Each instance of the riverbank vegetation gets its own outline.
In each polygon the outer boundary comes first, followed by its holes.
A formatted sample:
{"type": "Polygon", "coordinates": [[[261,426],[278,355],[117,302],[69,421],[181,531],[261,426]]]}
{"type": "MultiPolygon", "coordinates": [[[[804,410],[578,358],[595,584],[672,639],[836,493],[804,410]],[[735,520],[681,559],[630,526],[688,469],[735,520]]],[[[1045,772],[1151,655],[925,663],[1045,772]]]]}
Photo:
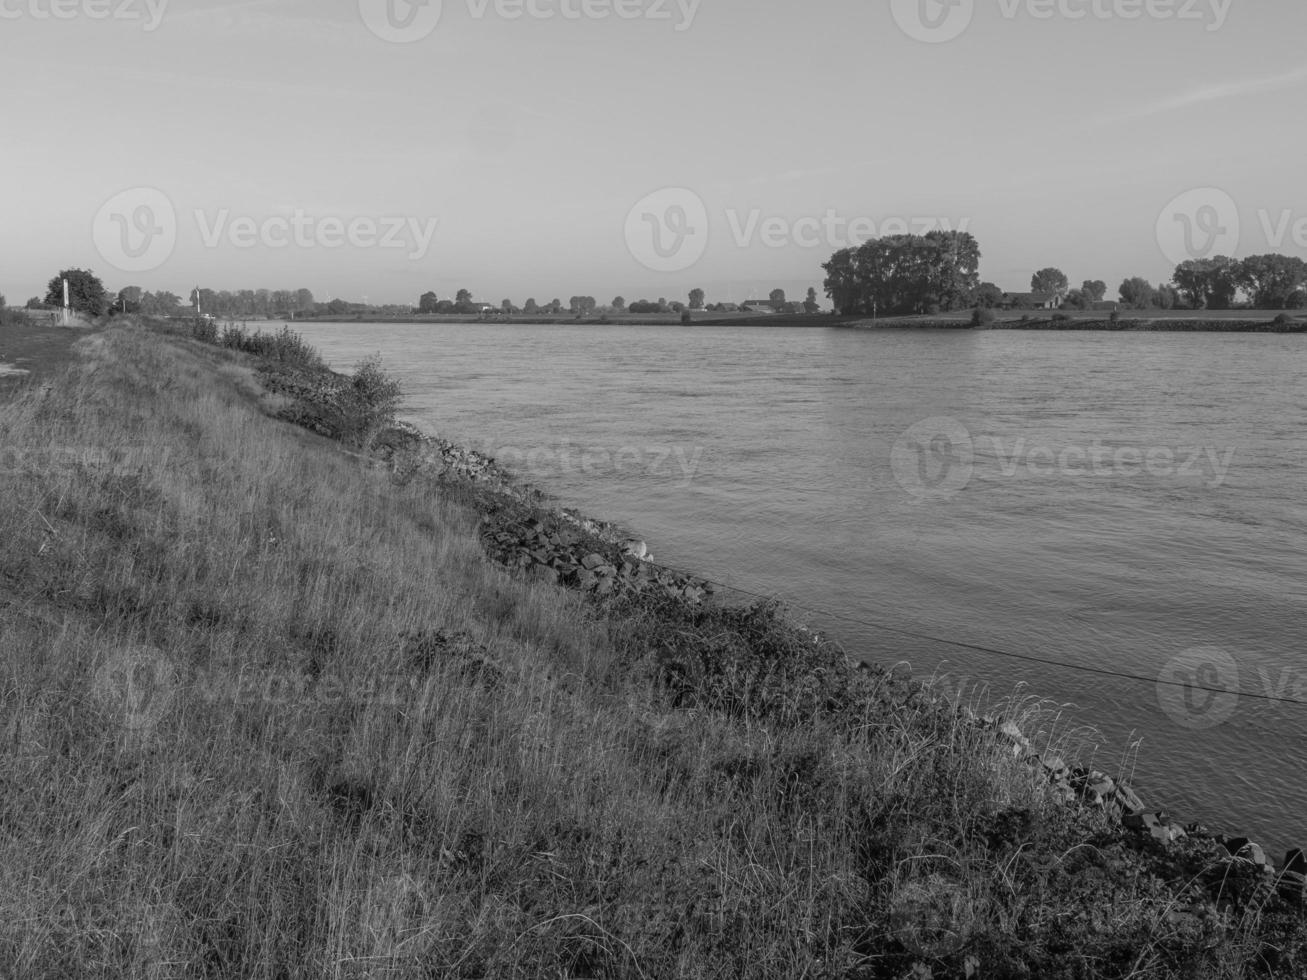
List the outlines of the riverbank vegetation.
{"type": "Polygon", "coordinates": [[[1226,977],[1298,975],[1305,956],[1301,914],[1259,870],[1197,835],[1164,847],[1083,800],[1069,802],[1012,734],[1018,724],[1046,756],[1091,744],[1061,731],[1055,712],[1025,701],[976,707],[988,721],[898,673],[861,668],[819,635],[788,621],[777,608],[633,597],[594,601],[493,565],[482,546],[488,492],[451,474],[399,474],[354,439],[352,450],[281,418],[394,409],[381,368],[352,408],[303,341],[201,331],[197,339],[126,323],[87,338],[75,365],[0,402],[5,465],[0,470],[0,732],[0,957],[14,976],[231,977],[1226,977]],[[272,393],[258,381],[261,368],[301,380],[296,397],[272,393]]]}

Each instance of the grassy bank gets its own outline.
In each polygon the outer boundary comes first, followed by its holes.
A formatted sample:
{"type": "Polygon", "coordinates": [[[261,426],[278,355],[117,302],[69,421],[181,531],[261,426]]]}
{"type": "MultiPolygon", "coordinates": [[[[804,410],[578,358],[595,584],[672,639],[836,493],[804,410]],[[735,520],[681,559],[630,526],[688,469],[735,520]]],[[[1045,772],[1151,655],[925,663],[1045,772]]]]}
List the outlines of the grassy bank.
{"type": "MultiPolygon", "coordinates": [[[[307,413],[263,387],[256,369],[270,357],[300,373],[309,400],[320,369],[298,348],[269,345],[263,359],[128,325],[89,337],[67,372],[0,403],[0,874],[0,972],[26,977],[1140,977],[1296,976],[1303,962],[1301,912],[1215,841],[1192,837],[1167,846],[1122,829],[1107,811],[1066,799],[1017,739],[902,677],[857,667],[835,648],[764,606],[741,608],[633,594],[598,600],[514,574],[486,559],[482,520],[499,504],[454,475],[398,470],[275,417],[307,413]]],[[[1056,717],[1016,705],[1005,712],[1044,750],[1056,717]]],[[[372,439],[364,425],[352,431],[356,451],[372,439]]]]}

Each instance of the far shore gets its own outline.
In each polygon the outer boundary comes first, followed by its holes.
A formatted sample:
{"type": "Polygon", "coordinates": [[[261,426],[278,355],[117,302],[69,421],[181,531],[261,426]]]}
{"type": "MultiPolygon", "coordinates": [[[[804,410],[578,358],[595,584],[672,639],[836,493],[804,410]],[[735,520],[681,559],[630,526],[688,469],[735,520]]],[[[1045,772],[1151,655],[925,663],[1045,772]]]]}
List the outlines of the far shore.
{"type": "MultiPolygon", "coordinates": [[[[298,324],[337,323],[451,324],[472,322],[559,326],[617,326],[736,327],[883,329],[1092,331],[1109,332],[1221,332],[1244,333],[1307,333],[1307,319],[1294,312],[1287,313],[1288,322],[1278,323],[1279,311],[1256,310],[1204,311],[1183,310],[1161,311],[1121,311],[1115,321],[1105,311],[995,311],[994,321],[975,326],[970,310],[953,313],[874,317],[864,315],[723,313],[693,312],[687,322],[677,314],[616,315],[612,314],[507,315],[495,314],[479,317],[464,315],[361,316],[349,315],[307,317],[291,321],[298,324]]],[[[218,317],[222,320],[254,322],[259,318],[218,317]]]]}

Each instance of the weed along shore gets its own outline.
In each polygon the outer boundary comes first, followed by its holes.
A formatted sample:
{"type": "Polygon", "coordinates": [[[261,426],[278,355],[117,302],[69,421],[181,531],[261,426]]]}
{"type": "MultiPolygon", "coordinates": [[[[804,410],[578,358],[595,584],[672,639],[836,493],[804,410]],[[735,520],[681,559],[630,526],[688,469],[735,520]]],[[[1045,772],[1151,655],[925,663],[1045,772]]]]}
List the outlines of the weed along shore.
{"type": "Polygon", "coordinates": [[[658,565],[643,542],[556,503],[483,456],[393,420],[403,395],[375,360],[348,376],[331,373],[300,336],[121,318],[83,339],[63,372],[6,389],[0,404],[0,646],[4,670],[0,787],[3,959],[12,976],[392,977],[1173,978],[1307,976],[1306,860],[1296,851],[1273,863],[1256,844],[1174,820],[1146,792],[1082,762],[1095,748],[1044,704],[1019,697],[959,706],[927,682],[858,661],[772,601],[738,605],[708,582],[658,565]]]}

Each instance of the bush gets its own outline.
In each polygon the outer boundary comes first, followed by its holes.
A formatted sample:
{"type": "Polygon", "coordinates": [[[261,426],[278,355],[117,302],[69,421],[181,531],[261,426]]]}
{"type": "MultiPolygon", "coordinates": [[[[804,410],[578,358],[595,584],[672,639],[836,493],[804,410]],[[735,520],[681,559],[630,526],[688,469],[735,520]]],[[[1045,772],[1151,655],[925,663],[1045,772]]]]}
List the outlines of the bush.
{"type": "Polygon", "coordinates": [[[1056,313],[1051,318],[1053,323],[1064,323],[1068,322],[1072,319],[1069,315],[1062,313],[1056,313]]]}
{"type": "Polygon", "coordinates": [[[681,324],[690,324],[692,321],[692,316],[689,310],[683,310],[681,313],[681,324]]]}
{"type": "Polygon", "coordinates": [[[1280,313],[1273,321],[1276,326],[1285,327],[1296,323],[1296,318],[1291,316],[1287,313],[1280,313]]]}
{"type": "Polygon", "coordinates": [[[984,308],[977,308],[972,310],[971,321],[971,326],[980,326],[989,324],[995,321],[996,315],[992,309],[984,308]]]}
{"type": "Polygon", "coordinates": [[[1113,309],[1109,316],[1109,322],[1113,324],[1117,324],[1120,320],[1120,315],[1119,310],[1113,309]]]}
{"type": "Polygon", "coordinates": [[[342,441],[358,449],[367,450],[379,433],[394,422],[394,416],[402,402],[402,390],[398,382],[382,370],[380,355],[374,355],[357,364],[354,374],[340,391],[338,430],[342,441]]]}

